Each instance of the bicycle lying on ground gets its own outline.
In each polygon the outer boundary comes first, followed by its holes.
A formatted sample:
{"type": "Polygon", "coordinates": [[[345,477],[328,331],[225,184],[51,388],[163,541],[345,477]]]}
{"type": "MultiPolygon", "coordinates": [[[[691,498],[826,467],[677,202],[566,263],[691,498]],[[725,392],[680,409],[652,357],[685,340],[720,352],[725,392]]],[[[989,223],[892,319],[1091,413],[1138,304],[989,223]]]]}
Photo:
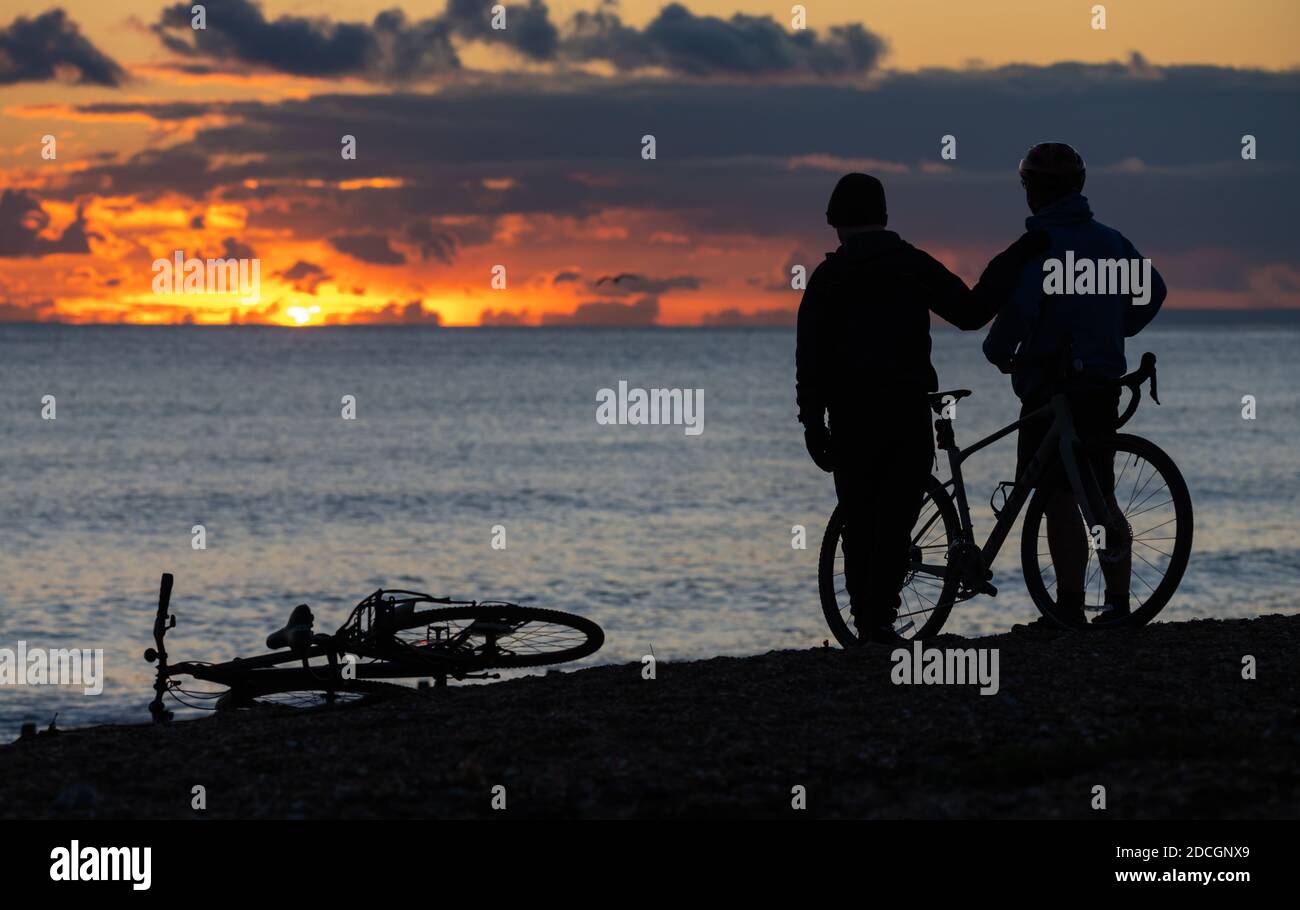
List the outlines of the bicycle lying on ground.
{"type": "MultiPolygon", "coordinates": [[[[1047,544],[1044,513],[1051,491],[1038,488],[1038,481],[1059,457],[1087,528],[1105,531],[1092,537],[1085,574],[1086,609],[1098,610],[1104,600],[1102,564],[1130,559],[1132,612],[1102,627],[1132,627],[1148,623],[1169,601],[1184,574],[1191,550],[1193,523],[1191,497],[1179,470],[1168,455],[1148,440],[1127,433],[1114,436],[1115,500],[1121,514],[1113,514],[1087,458],[1075,455],[1084,448],[1075,432],[1065,388],[1061,388],[1047,404],[967,448],[958,449],[950,418],[940,416],[935,422],[939,450],[947,452],[952,479],[942,483],[932,474],[912,537],[911,557],[895,631],[906,638],[929,638],[939,633],[954,604],[981,594],[997,595],[990,567],[1028,499],[1021,540],[1022,567],[1027,588],[1039,612],[1061,626],[1077,626],[1056,610],[1055,574],[1047,544]],[[1053,424],[1021,478],[998,486],[1005,498],[1001,509],[991,500],[996,522],[982,549],[976,542],[961,467],[967,458],[1011,433],[1026,421],[1050,415],[1053,424]]],[[[839,643],[847,647],[857,644],[843,572],[844,515],[838,506],[828,522],[819,557],[819,592],[825,617],[839,643]]],[[[1150,380],[1150,397],[1159,405],[1154,354],[1145,353],[1136,371],[1100,384],[1127,388],[1132,395],[1116,426],[1122,426],[1136,413],[1143,384],[1150,380]]],[[[972,393],[963,389],[930,393],[931,409],[941,415],[945,405],[972,393]]]]}
{"type": "Polygon", "coordinates": [[[286,626],[268,636],[269,655],[217,663],[191,661],[169,664],[163,639],[177,621],[169,612],[173,575],[163,573],[153,633],[155,646],[144,651],[145,661],[157,664],[154,699],[149,707],[155,722],[166,722],[173,714],[164,707],[165,694],[190,707],[239,708],[262,702],[308,707],[397,693],[404,688],[381,680],[398,679],[431,679],[440,687],[448,680],[497,678],[484,671],[533,667],[581,659],[599,650],[605,638],[599,625],[585,618],[558,611],[525,607],[505,602],[460,601],[411,591],[379,589],[361,601],[334,635],[313,632],[314,618],[307,604],[296,606],[286,626]],[[218,686],[215,690],[186,689],[176,678],[182,676],[218,686]]]}

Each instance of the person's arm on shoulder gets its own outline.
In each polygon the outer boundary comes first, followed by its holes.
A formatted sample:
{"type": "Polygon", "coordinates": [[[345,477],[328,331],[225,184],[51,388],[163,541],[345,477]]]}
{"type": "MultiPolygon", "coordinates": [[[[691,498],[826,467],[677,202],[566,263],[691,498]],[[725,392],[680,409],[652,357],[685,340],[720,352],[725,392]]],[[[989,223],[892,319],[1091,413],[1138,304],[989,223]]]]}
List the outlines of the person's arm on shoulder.
{"type": "Polygon", "coordinates": [[[982,323],[975,323],[971,307],[971,292],[962,279],[925,251],[911,246],[906,272],[919,293],[921,300],[933,312],[951,324],[963,330],[979,328],[982,323]]]}
{"type": "Polygon", "coordinates": [[[1015,293],[1021,277],[1028,264],[1040,265],[1052,245],[1050,234],[1043,229],[1034,229],[1024,233],[989,262],[972,291],[972,301],[973,317],[981,320],[974,328],[980,328],[1004,308],[1015,293]]]}
{"type": "Polygon", "coordinates": [[[1050,236],[1043,230],[1033,230],[1024,234],[990,261],[973,289],[968,289],[961,279],[924,251],[916,250],[916,277],[926,294],[930,310],[961,330],[976,330],[984,327],[998,313],[1011,297],[1021,272],[1026,263],[1040,259],[1050,247],[1050,236]]]}
{"type": "Polygon", "coordinates": [[[1008,372],[1010,364],[1019,346],[1029,335],[1038,319],[1042,290],[1042,268],[1037,262],[1030,262],[1021,269],[1013,291],[995,319],[983,345],[983,351],[987,359],[1004,372],[1008,372]]]}
{"type": "MultiPolygon", "coordinates": [[[[1144,304],[1131,300],[1125,314],[1125,337],[1134,337],[1153,320],[1167,296],[1167,288],[1162,277],[1152,263],[1150,270],[1149,300],[1144,304]]],[[[1131,261],[1135,260],[1140,261],[1144,258],[1131,243],[1125,238],[1126,255],[1131,261]]]]}

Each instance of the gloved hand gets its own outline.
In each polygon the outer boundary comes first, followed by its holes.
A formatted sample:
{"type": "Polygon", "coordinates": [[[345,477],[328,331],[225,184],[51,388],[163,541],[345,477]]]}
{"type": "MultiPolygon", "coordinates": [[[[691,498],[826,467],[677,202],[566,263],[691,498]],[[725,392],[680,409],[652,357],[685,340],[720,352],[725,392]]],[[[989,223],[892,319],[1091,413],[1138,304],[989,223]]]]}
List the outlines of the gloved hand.
{"type": "Polygon", "coordinates": [[[834,469],[832,453],[832,442],[830,432],[824,425],[819,422],[805,427],[804,437],[806,447],[815,464],[823,471],[830,472],[834,469]]]}

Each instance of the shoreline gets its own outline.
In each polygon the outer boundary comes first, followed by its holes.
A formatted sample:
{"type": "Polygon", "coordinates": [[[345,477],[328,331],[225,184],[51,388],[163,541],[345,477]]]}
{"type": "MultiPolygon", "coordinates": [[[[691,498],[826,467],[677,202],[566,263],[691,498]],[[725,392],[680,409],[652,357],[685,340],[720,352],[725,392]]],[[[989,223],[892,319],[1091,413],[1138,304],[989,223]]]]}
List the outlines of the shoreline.
{"type": "Polygon", "coordinates": [[[445,690],[414,690],[382,703],[304,712],[257,710],[154,725],[102,725],[0,745],[0,816],[12,818],[658,817],[663,816],[921,818],[1300,818],[1300,707],[1296,706],[1300,616],[1275,614],[1254,619],[1158,623],[1130,633],[1016,632],[973,639],[944,635],[926,644],[927,649],[996,649],[997,692],[980,695],[980,685],[895,685],[889,646],[852,651],[824,648],[656,665],[656,679],[643,679],[641,663],[609,665],[445,690]],[[207,809],[191,809],[194,786],[205,787],[207,809]],[[1106,788],[1106,810],[1092,808],[1095,786],[1106,788]],[[1255,658],[1256,679],[1242,679],[1244,656],[1255,658]],[[506,809],[492,809],[493,790],[505,787],[506,809]],[[791,808],[794,787],[803,787],[806,810],[791,808]]]}

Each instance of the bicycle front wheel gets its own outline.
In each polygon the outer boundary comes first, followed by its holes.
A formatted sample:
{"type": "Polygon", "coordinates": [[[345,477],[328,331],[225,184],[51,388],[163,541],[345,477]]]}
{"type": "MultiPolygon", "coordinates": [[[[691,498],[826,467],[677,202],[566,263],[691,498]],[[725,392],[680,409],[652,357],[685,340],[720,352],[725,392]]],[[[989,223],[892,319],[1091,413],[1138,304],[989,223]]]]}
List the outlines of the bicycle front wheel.
{"type": "Polygon", "coordinates": [[[337,706],[376,702],[409,692],[408,688],[398,685],[367,680],[335,680],[329,683],[314,678],[310,670],[254,671],[215,700],[214,708],[221,711],[258,706],[268,706],[306,710],[337,706]]]}
{"type": "MultiPolygon", "coordinates": [[[[1171,458],[1150,441],[1128,434],[1118,434],[1114,458],[1115,497],[1131,534],[1130,557],[1130,600],[1132,611],[1126,620],[1105,626],[1138,626],[1148,622],[1165,607],[1177,589],[1186,568],[1192,547],[1193,517],[1191,498],[1184,479],[1171,458]]],[[[1027,507],[1022,532],[1022,566],[1027,588],[1041,614],[1063,625],[1071,625],[1056,609],[1057,579],[1049,549],[1044,511],[1051,492],[1038,488],[1027,507]]],[[[1097,552],[1090,546],[1085,573],[1085,610],[1098,610],[1104,605],[1106,580],[1097,552]]],[[[1079,534],[1085,533],[1080,519],[1079,534]]]]}

